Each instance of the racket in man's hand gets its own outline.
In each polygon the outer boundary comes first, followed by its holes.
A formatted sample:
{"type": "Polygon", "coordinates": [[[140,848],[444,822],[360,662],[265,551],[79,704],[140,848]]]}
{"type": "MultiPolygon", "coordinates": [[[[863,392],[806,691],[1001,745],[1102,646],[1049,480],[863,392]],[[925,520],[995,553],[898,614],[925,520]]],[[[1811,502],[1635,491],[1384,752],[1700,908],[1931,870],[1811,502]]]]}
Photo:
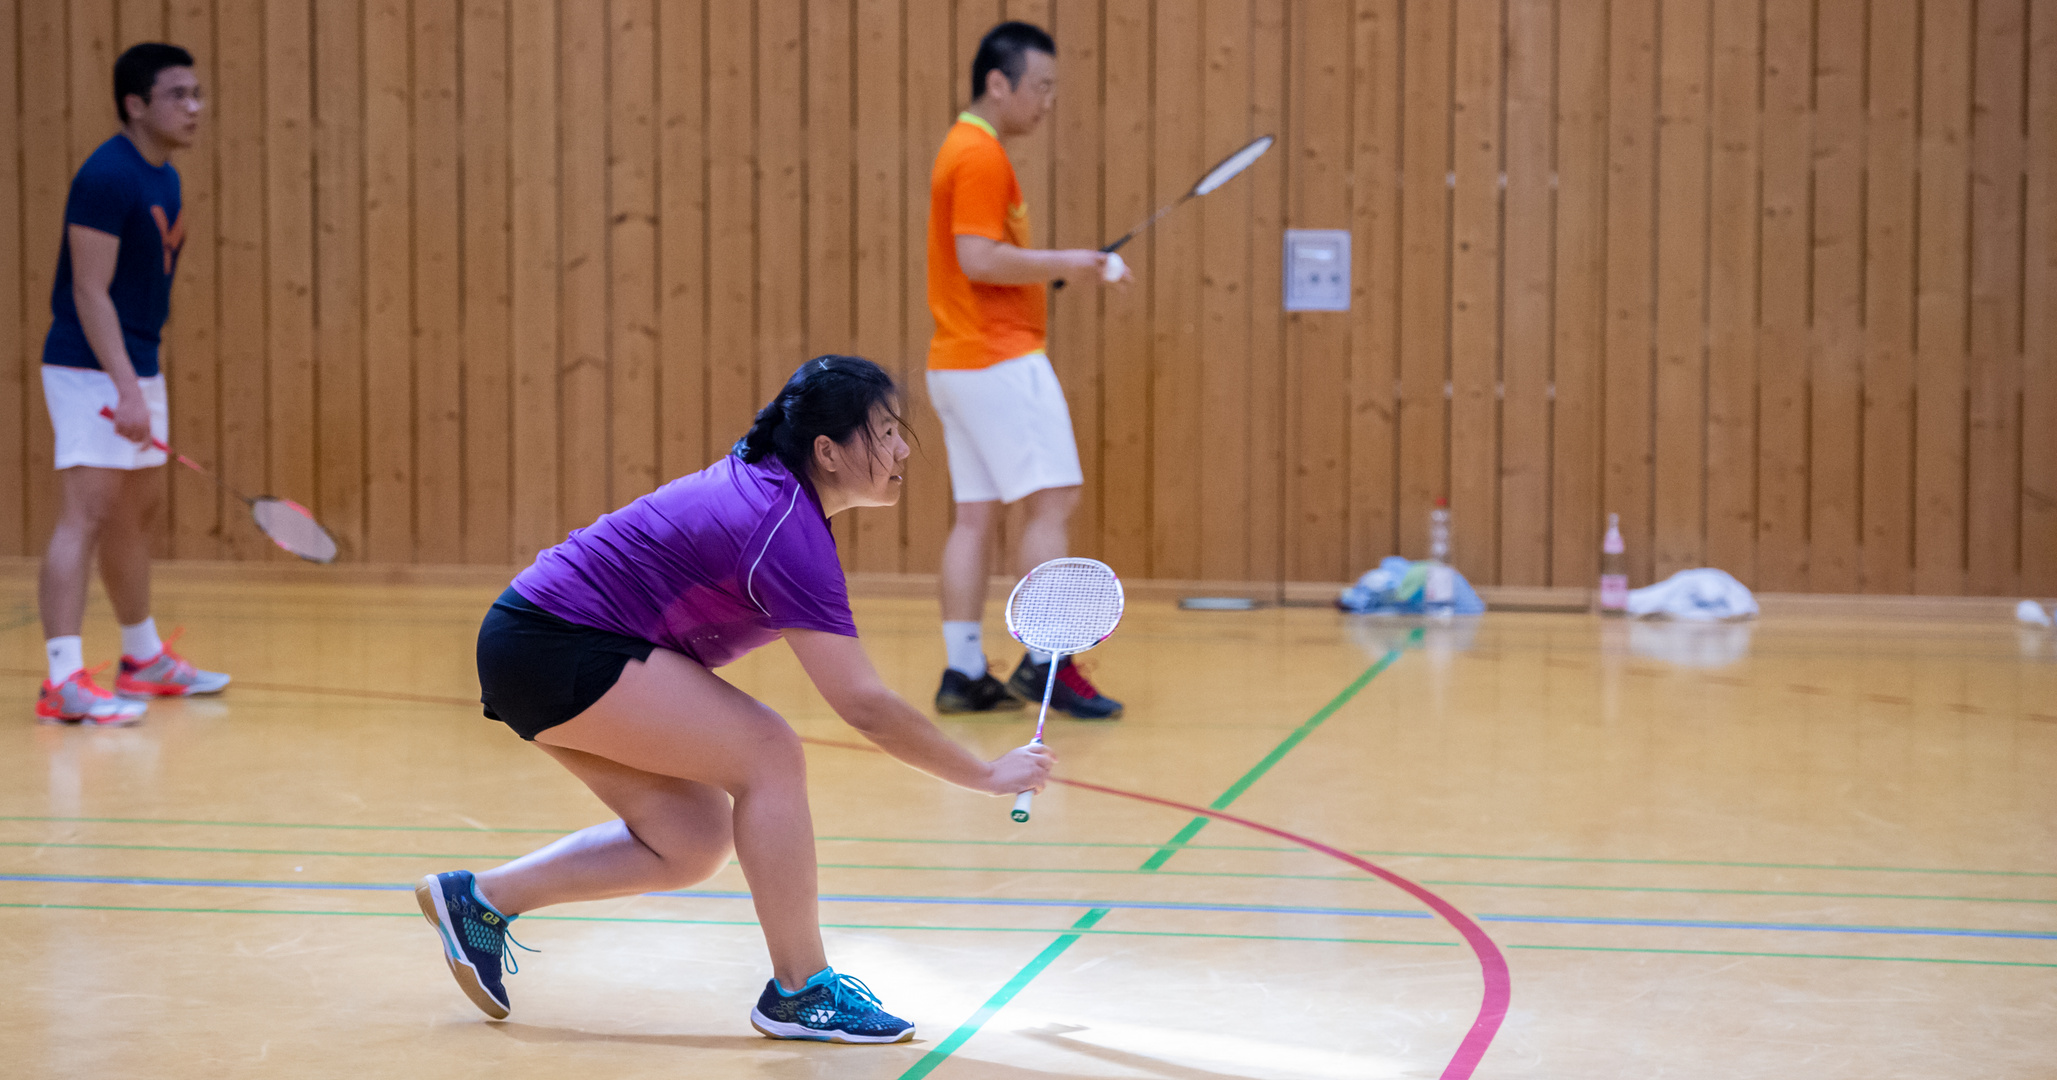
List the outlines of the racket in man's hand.
{"type": "MultiPolygon", "coordinates": [[[[1109,637],[1120,622],[1126,599],[1117,575],[1107,565],[1088,558],[1059,558],[1034,567],[1014,588],[1007,603],[1006,620],[1009,633],[1027,648],[1049,654],[1046,685],[1032,745],[1041,745],[1057,671],[1063,658],[1092,648],[1109,637]]],[[[1019,793],[1010,814],[1017,823],[1029,820],[1033,791],[1019,793]]]]}
{"type": "MultiPolygon", "coordinates": [[[[1110,265],[1116,268],[1105,279],[1111,282],[1120,278],[1117,252],[1121,247],[1185,202],[1212,192],[1249,167],[1273,145],[1274,136],[1266,135],[1258,138],[1227,157],[1201,177],[1189,191],[1178,199],[1161,207],[1153,214],[1121,237],[1103,246],[1098,250],[1111,256],[1110,265]]],[[[1052,282],[1052,288],[1063,288],[1065,283],[1062,278],[1052,282]]]]}
{"type": "MultiPolygon", "coordinates": [[[[164,451],[183,465],[214,481],[217,485],[249,506],[253,521],[260,530],[280,548],[307,561],[326,564],[334,561],[338,553],[337,544],[306,508],[291,500],[267,495],[252,497],[244,495],[208,470],[153,436],[149,441],[154,448],[164,451]]],[[[99,413],[113,422],[113,410],[104,406],[99,413]]]]}

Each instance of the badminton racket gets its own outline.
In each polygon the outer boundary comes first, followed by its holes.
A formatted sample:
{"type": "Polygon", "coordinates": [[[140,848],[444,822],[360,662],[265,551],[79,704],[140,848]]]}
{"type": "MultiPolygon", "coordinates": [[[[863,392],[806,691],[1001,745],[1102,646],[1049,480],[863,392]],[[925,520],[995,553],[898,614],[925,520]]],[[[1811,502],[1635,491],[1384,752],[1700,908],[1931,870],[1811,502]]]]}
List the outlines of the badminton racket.
{"type": "MultiPolygon", "coordinates": [[[[1007,603],[1006,620],[1010,635],[1030,649],[1049,654],[1046,686],[1032,744],[1041,745],[1056,676],[1063,658],[1092,648],[1109,637],[1119,623],[1124,609],[1124,593],[1118,577],[1106,564],[1087,558],[1057,558],[1033,568],[1014,588],[1007,603]]],[[[1018,795],[1010,814],[1015,822],[1027,822],[1034,792],[1025,790],[1018,795]]]]}
{"type": "MultiPolygon", "coordinates": [[[[165,452],[186,467],[207,477],[223,490],[247,504],[256,527],[283,550],[308,561],[325,564],[333,562],[338,553],[337,544],[306,508],[291,500],[267,495],[252,497],[244,495],[213,473],[153,436],[149,441],[154,448],[165,452]]],[[[99,413],[111,421],[115,418],[112,409],[103,406],[99,413]]]]}
{"type": "MultiPolygon", "coordinates": [[[[1112,255],[1128,242],[1149,228],[1176,208],[1193,199],[1207,194],[1219,188],[1258,160],[1274,144],[1274,136],[1266,135],[1256,139],[1221,161],[1200,178],[1189,191],[1177,199],[1160,207],[1157,211],[1119,238],[1101,247],[1099,251],[1112,255]]],[[[1053,288],[1062,288],[1065,280],[1059,279],[1052,283],[1053,288]]]]}

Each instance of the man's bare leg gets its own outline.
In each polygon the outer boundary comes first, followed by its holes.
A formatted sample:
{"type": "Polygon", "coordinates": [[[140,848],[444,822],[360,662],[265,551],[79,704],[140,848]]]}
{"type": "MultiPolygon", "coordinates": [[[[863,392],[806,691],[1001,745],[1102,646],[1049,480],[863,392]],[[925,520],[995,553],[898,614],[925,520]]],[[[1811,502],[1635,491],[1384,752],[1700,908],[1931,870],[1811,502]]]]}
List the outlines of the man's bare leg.
{"type": "Polygon", "coordinates": [[[39,581],[39,610],[46,639],[81,634],[90,572],[107,523],[127,491],[123,470],[79,466],[59,471],[60,512],[42,563],[39,581]]]}

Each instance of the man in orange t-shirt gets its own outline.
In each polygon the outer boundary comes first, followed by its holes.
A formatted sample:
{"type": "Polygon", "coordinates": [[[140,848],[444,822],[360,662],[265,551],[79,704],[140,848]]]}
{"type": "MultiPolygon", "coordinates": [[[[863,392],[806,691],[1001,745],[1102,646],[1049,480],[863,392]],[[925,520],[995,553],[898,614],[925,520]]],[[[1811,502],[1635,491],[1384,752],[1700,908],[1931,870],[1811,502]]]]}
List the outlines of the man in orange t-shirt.
{"type": "MultiPolygon", "coordinates": [[[[1033,250],[1028,211],[1002,141],[1034,132],[1052,104],[1056,81],[1055,44],[1045,31],[1024,22],[1006,22],[985,34],[972,65],[973,100],[946,137],[932,173],[928,244],[928,301],[937,327],[929,353],[927,384],[943,425],[956,514],[943,554],[940,581],[948,663],[935,701],[940,712],[970,712],[1019,707],[1019,700],[1041,700],[1051,657],[1030,651],[1005,685],[988,672],[981,634],[990,533],[1004,503],[1024,502],[1027,515],[1020,551],[1022,571],[1066,553],[1068,520],[1079,499],[1083,478],[1066,402],[1045,352],[1045,283],[1055,279],[1125,283],[1131,278],[1118,260],[1093,249],[1033,250]]],[[[1062,657],[1051,706],[1080,719],[1114,719],[1122,705],[1102,694],[1062,657]]]]}

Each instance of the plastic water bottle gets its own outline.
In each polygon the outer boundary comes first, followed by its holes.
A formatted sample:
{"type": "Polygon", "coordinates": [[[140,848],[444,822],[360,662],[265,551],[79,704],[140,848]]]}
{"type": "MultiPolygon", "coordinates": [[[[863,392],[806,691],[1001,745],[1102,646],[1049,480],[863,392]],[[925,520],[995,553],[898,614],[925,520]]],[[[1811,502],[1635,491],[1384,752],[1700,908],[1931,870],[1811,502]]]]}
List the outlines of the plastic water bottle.
{"type": "Polygon", "coordinates": [[[1603,541],[1599,585],[1599,607],[1602,615],[1622,615],[1626,613],[1628,585],[1625,545],[1619,529],[1619,515],[1611,512],[1608,516],[1608,525],[1603,541]]]}
{"type": "Polygon", "coordinates": [[[1437,497],[1429,516],[1429,543],[1430,563],[1423,589],[1424,607],[1429,614],[1439,617],[1448,617],[1454,613],[1455,586],[1455,572],[1449,565],[1451,517],[1446,498],[1437,497]]]}

